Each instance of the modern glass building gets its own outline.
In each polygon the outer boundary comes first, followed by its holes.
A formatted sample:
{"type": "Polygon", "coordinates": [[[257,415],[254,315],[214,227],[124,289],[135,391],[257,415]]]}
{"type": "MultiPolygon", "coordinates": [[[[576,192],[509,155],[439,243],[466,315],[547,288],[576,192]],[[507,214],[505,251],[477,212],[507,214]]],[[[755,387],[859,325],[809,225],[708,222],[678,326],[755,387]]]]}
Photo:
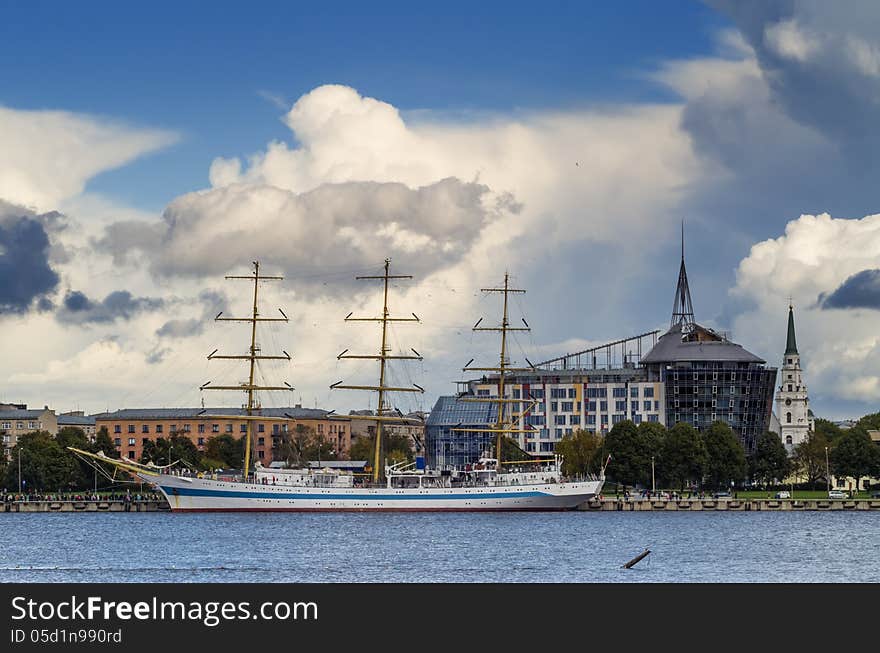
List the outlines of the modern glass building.
{"type": "Polygon", "coordinates": [[[657,344],[642,360],[642,367],[648,378],[662,382],[665,388],[665,421],[669,426],[685,421],[701,431],[715,421],[725,421],[739,436],[747,453],[753,452],[758,437],[770,428],[773,396],[777,370],[766,366],[763,360],[718,333],[693,323],[684,333],[680,325],[676,325],[660,338],[657,344]]]}
{"type": "Polygon", "coordinates": [[[476,462],[485,452],[494,453],[495,435],[491,433],[462,431],[457,429],[470,427],[477,428],[484,428],[497,422],[497,404],[488,402],[470,401],[460,401],[458,396],[441,396],[428,416],[426,423],[426,435],[425,452],[428,466],[435,469],[462,469],[466,465],[476,462]]]}

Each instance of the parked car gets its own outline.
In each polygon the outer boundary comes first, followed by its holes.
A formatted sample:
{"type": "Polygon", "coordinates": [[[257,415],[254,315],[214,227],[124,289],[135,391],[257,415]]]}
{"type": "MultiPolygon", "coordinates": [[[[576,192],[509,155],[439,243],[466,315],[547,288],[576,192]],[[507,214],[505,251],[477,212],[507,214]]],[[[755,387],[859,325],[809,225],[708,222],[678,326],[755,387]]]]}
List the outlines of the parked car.
{"type": "Polygon", "coordinates": [[[728,491],[718,491],[720,492],[714,492],[713,497],[717,499],[722,498],[731,498],[731,493],[728,491]]]}
{"type": "Polygon", "coordinates": [[[848,498],[848,494],[844,491],[840,490],[830,490],[828,493],[828,497],[834,499],[844,499],[848,498]]]}
{"type": "Polygon", "coordinates": [[[789,491],[783,491],[776,492],[775,497],[777,499],[790,499],[791,495],[789,491]]]}
{"type": "Polygon", "coordinates": [[[870,497],[873,498],[880,498],[880,490],[873,490],[872,492],[871,490],[870,497]]]}

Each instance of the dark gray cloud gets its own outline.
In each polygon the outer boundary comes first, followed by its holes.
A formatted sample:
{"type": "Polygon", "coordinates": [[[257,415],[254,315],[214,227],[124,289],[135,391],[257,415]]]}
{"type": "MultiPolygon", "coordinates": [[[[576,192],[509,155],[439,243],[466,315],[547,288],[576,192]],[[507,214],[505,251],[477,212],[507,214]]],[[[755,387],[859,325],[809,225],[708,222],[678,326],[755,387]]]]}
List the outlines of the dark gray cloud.
{"type": "Polygon", "coordinates": [[[871,161],[880,143],[880,134],[876,128],[880,107],[878,100],[880,88],[880,4],[873,0],[848,0],[844,9],[837,3],[820,0],[710,0],[710,4],[731,19],[755,51],[760,67],[777,103],[797,121],[830,136],[832,140],[843,147],[851,160],[871,161]]]}
{"type": "Polygon", "coordinates": [[[56,314],[58,321],[67,324],[83,325],[90,324],[109,323],[121,318],[127,320],[139,313],[156,310],[163,307],[165,303],[161,298],[135,297],[128,291],[113,291],[100,301],[93,300],[80,291],[69,291],[64,298],[61,307],[56,314]]]}
{"type": "Polygon", "coordinates": [[[847,278],[839,287],[829,294],[823,293],[819,295],[817,302],[823,309],[841,309],[864,308],[880,310],[880,269],[866,269],[847,278]]]}
{"type": "Polygon", "coordinates": [[[55,219],[55,214],[36,215],[26,210],[0,201],[0,314],[9,313],[20,314],[29,310],[34,301],[55,290],[59,281],[58,274],[50,267],[49,260],[51,246],[47,227],[44,223],[55,219]]]}
{"type": "Polygon", "coordinates": [[[201,334],[204,330],[207,323],[211,321],[216,315],[227,308],[227,297],[222,293],[208,290],[200,293],[199,300],[203,306],[202,316],[194,318],[169,320],[156,331],[156,335],[161,338],[183,338],[201,334]]]}
{"type": "MultiPolygon", "coordinates": [[[[166,209],[159,225],[123,221],[108,228],[98,244],[118,260],[139,251],[146,256],[155,275],[189,277],[220,276],[235,268],[248,267],[257,255],[267,269],[285,272],[300,292],[313,295],[331,292],[326,284],[328,269],[344,265],[349,270],[334,280],[334,293],[341,284],[349,289],[364,286],[354,281],[352,270],[367,271],[378,267],[387,252],[394,252],[395,264],[420,277],[459,261],[486,226],[502,215],[516,215],[523,207],[510,193],[492,194],[488,186],[451,177],[415,189],[401,183],[355,182],[324,184],[308,192],[298,193],[268,185],[235,184],[177,197],[166,209]]],[[[168,334],[178,329],[187,331],[189,324],[169,325],[168,334]]]]}

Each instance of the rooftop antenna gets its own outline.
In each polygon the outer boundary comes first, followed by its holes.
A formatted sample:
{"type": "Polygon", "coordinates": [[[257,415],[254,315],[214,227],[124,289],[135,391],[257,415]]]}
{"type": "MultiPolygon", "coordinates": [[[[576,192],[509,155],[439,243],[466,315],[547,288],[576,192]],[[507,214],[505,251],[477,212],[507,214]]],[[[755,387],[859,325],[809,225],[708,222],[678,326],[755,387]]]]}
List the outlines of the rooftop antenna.
{"type": "Polygon", "coordinates": [[[686,271],[684,249],[684,222],[682,219],[681,228],[681,260],[679,276],[674,301],[670,329],[680,326],[682,332],[687,333],[692,330],[695,322],[693,308],[686,271]]]}

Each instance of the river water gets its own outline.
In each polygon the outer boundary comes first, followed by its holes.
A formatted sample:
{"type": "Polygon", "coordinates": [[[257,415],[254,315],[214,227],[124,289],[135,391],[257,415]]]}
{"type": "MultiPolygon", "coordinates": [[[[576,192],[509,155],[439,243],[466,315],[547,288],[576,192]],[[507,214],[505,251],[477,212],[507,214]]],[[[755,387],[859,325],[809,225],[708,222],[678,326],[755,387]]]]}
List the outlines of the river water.
{"type": "Polygon", "coordinates": [[[464,513],[344,514],[268,513],[192,514],[144,513],[0,514],[0,582],[819,582],[880,582],[880,513],[781,512],[623,513],[570,512],[566,513],[464,513]],[[629,571],[620,566],[648,547],[653,553],[629,571]]]}

